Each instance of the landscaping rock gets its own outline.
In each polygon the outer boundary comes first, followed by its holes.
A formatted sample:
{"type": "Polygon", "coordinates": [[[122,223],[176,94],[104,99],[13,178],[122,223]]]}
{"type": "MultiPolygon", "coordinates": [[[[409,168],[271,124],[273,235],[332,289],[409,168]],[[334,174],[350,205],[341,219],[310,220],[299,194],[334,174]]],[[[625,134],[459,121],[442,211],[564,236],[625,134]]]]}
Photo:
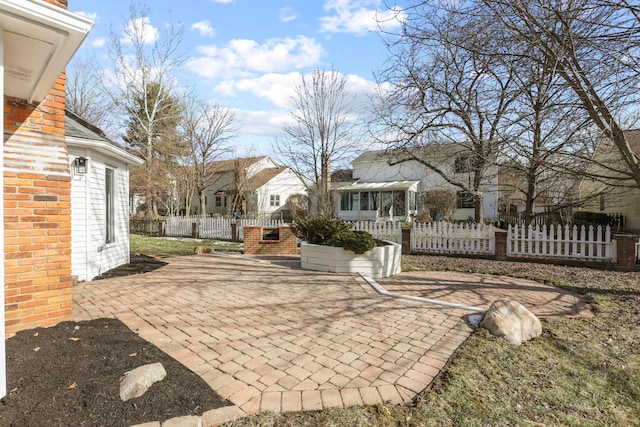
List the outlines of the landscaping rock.
{"type": "Polygon", "coordinates": [[[216,251],[212,248],[200,246],[196,246],[194,250],[194,254],[210,254],[215,252],[216,251]]]}
{"type": "Polygon", "coordinates": [[[166,375],[166,371],[161,363],[154,363],[152,364],[144,365],[127,372],[123,376],[120,381],[120,397],[122,401],[126,401],[130,399],[142,396],[148,389],[154,383],[164,379],[166,375]]]}
{"type": "Polygon", "coordinates": [[[525,341],[532,339],[541,335],[542,331],[540,320],[530,311],[521,304],[515,301],[508,299],[499,299],[493,303],[485,314],[479,327],[488,329],[491,334],[503,338],[510,343],[518,345],[525,341]]]}

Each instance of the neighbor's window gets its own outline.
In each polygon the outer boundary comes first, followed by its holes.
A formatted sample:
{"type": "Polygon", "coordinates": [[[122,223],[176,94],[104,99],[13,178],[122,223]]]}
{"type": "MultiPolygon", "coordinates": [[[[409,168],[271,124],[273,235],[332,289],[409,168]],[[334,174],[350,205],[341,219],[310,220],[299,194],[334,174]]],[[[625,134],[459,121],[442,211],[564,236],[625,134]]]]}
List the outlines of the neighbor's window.
{"type": "Polygon", "coordinates": [[[462,191],[458,191],[457,194],[457,208],[475,208],[475,202],[472,194],[468,192],[462,191]]]}
{"type": "Polygon", "coordinates": [[[604,211],[606,207],[606,205],[605,194],[600,194],[599,199],[599,207],[600,211],[604,211]]]}
{"type": "Polygon", "coordinates": [[[351,200],[351,210],[360,210],[360,193],[356,192],[352,192],[351,194],[350,192],[351,200]]]}
{"type": "Polygon", "coordinates": [[[106,168],[105,173],[105,209],[106,243],[113,243],[115,240],[115,208],[114,204],[115,194],[115,171],[112,169],[106,168]]]}
{"type": "Polygon", "coordinates": [[[341,205],[340,203],[341,210],[345,211],[350,210],[350,196],[348,192],[344,192],[342,193],[341,194],[341,205]]]}
{"type": "Polygon", "coordinates": [[[360,210],[370,210],[369,203],[370,205],[370,193],[368,192],[361,192],[360,195],[360,210]]]}
{"type": "Polygon", "coordinates": [[[280,206],[280,195],[270,195],[270,206],[275,207],[280,206]]]}
{"type": "Polygon", "coordinates": [[[227,205],[227,203],[226,196],[222,195],[216,195],[215,198],[215,207],[226,207],[227,205]]]}

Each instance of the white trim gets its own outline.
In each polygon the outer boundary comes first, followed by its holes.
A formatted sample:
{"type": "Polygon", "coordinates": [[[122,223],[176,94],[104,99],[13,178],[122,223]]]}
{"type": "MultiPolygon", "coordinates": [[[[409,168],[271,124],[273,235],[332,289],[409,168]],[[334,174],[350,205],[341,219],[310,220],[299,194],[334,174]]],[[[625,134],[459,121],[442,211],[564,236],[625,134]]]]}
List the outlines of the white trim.
{"type": "Polygon", "coordinates": [[[144,163],[144,161],[138,157],[130,153],[123,149],[105,141],[95,140],[91,140],[80,138],[67,136],[65,139],[69,147],[82,148],[94,150],[100,153],[124,162],[131,165],[140,165],[144,163]]]}
{"type": "Polygon", "coordinates": [[[418,185],[421,181],[390,181],[386,182],[355,182],[342,185],[338,184],[331,190],[340,191],[353,191],[390,190],[411,190],[416,191],[418,185]]]}
{"type": "Polygon", "coordinates": [[[25,97],[29,102],[40,102],[45,98],[61,72],[75,53],[93,26],[93,22],[89,19],[70,12],[63,8],[52,5],[40,0],[0,0],[0,25],[4,32],[11,33],[24,37],[26,50],[33,44],[40,46],[43,57],[33,76],[28,79],[28,86],[24,89],[25,97]]]}
{"type": "MultiPolygon", "coordinates": [[[[5,286],[4,279],[4,227],[0,227],[0,294],[2,305],[0,312],[0,337],[2,341],[0,344],[0,399],[6,395],[6,361],[5,336],[5,294],[4,290],[5,286]]],[[[0,94],[2,97],[4,106],[4,41],[2,25],[0,24],[0,94]]],[[[0,177],[3,181],[4,163],[4,113],[0,117],[0,127],[2,130],[2,143],[0,161],[0,177]]],[[[4,224],[4,192],[2,188],[0,195],[0,224],[4,224]]]]}

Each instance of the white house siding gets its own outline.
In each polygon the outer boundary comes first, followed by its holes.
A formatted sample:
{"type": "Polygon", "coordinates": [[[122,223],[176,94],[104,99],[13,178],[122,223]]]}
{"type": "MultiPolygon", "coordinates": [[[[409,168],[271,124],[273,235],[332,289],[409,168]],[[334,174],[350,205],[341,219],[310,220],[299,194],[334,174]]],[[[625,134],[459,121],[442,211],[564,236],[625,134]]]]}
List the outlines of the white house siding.
{"type": "Polygon", "coordinates": [[[129,250],[129,193],[128,188],[129,178],[128,165],[121,161],[90,150],[75,151],[70,147],[70,160],[72,168],[72,274],[82,281],[90,281],[95,277],[107,271],[130,261],[129,250]],[[115,174],[115,198],[114,203],[115,239],[114,243],[106,243],[105,173],[107,167],[113,169],[115,174]],[[85,176],[73,175],[73,162],[75,158],[81,156],[87,158],[87,172],[85,176]]]}
{"type": "MultiPolygon", "coordinates": [[[[383,182],[410,180],[421,180],[417,191],[422,192],[435,188],[449,189],[455,192],[461,189],[452,185],[440,175],[415,161],[411,161],[390,165],[384,156],[377,157],[369,155],[362,160],[355,159],[352,163],[353,169],[353,178],[359,182],[383,182]]],[[[484,219],[494,219],[498,217],[498,180],[497,167],[493,166],[488,169],[481,184],[483,194],[484,219]]],[[[474,209],[458,209],[454,212],[453,219],[462,220],[474,217],[474,209]]],[[[453,175],[453,157],[443,160],[442,168],[453,175]]],[[[362,214],[351,212],[352,217],[355,213],[357,217],[348,219],[373,219],[371,218],[363,218],[362,214]]],[[[339,215],[344,218],[347,211],[340,211],[339,215]]],[[[466,177],[455,177],[460,180],[466,177]]]]}
{"type": "Polygon", "coordinates": [[[295,194],[306,194],[306,188],[295,174],[291,170],[287,168],[256,190],[256,210],[260,216],[271,216],[282,210],[286,203],[289,197],[295,194]],[[272,195],[278,195],[280,201],[279,206],[270,206],[272,195]]]}

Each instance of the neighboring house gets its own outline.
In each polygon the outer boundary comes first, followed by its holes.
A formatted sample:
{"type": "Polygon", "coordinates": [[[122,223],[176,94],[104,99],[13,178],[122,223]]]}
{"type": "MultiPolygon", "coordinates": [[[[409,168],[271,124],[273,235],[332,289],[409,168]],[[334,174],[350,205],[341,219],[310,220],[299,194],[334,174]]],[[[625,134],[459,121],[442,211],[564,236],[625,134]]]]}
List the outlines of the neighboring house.
{"type": "MultiPolygon", "coordinates": [[[[580,181],[574,174],[568,173],[562,174],[556,170],[546,169],[541,172],[537,178],[536,196],[534,201],[533,214],[552,212],[558,215],[571,212],[578,201],[578,196],[580,181]]],[[[500,164],[498,168],[499,180],[498,191],[499,207],[500,211],[508,215],[522,215],[526,208],[526,197],[528,189],[528,183],[523,169],[517,165],[510,164],[505,162],[500,164]]]]}
{"type": "MultiPolygon", "coordinates": [[[[4,112],[0,120],[4,134],[1,166],[4,183],[0,209],[0,220],[4,226],[0,230],[0,258],[3,272],[0,287],[5,304],[0,313],[0,327],[3,335],[8,336],[20,330],[41,326],[49,326],[72,317],[71,245],[71,188],[68,155],[65,139],[65,83],[64,68],[93,26],[91,20],[66,11],[67,0],[0,0],[0,73],[0,88],[4,102],[4,112]]],[[[5,350],[3,339],[0,345],[0,398],[6,394],[5,350]]]]}
{"type": "MultiPolygon", "coordinates": [[[[278,166],[269,156],[260,156],[219,161],[213,162],[208,165],[213,174],[205,191],[206,199],[206,215],[232,215],[235,204],[238,214],[259,217],[269,217],[280,216],[289,196],[296,194],[306,194],[306,186],[290,168],[278,166]]],[[[201,215],[198,196],[194,195],[191,206],[190,215],[201,215]]]]}
{"type": "Polygon", "coordinates": [[[129,167],[142,164],[144,162],[107,138],[102,131],[67,110],[65,122],[66,135],[72,179],[71,184],[72,258],[71,268],[73,276],[82,281],[89,281],[103,272],[129,262],[129,167]]]}
{"type": "MultiPolygon", "coordinates": [[[[333,178],[332,187],[337,215],[346,220],[405,220],[411,215],[421,217],[429,207],[422,206],[421,201],[425,192],[432,189],[447,189],[457,194],[457,207],[451,219],[466,220],[474,217],[474,201],[471,196],[445,180],[442,176],[415,160],[401,161],[401,151],[395,150],[366,152],[352,161],[352,174],[350,179],[341,171],[342,178],[333,178]]],[[[470,176],[469,169],[463,167],[466,158],[463,150],[458,145],[433,145],[422,147],[420,155],[429,157],[440,169],[459,181],[469,182],[470,176]]],[[[485,219],[496,219],[498,212],[497,186],[498,182],[497,171],[495,167],[490,167],[481,186],[485,219]]]]}
{"type": "MultiPolygon", "coordinates": [[[[599,144],[593,156],[594,161],[590,165],[580,185],[580,196],[582,204],[582,210],[612,214],[622,213],[624,219],[624,228],[630,230],[640,230],[640,190],[637,186],[636,182],[619,169],[627,169],[618,150],[611,141],[605,140],[599,144]],[[605,179],[593,179],[589,177],[594,174],[606,177],[605,179]]],[[[625,137],[632,151],[636,156],[640,156],[640,129],[625,131],[625,137]]]]}

